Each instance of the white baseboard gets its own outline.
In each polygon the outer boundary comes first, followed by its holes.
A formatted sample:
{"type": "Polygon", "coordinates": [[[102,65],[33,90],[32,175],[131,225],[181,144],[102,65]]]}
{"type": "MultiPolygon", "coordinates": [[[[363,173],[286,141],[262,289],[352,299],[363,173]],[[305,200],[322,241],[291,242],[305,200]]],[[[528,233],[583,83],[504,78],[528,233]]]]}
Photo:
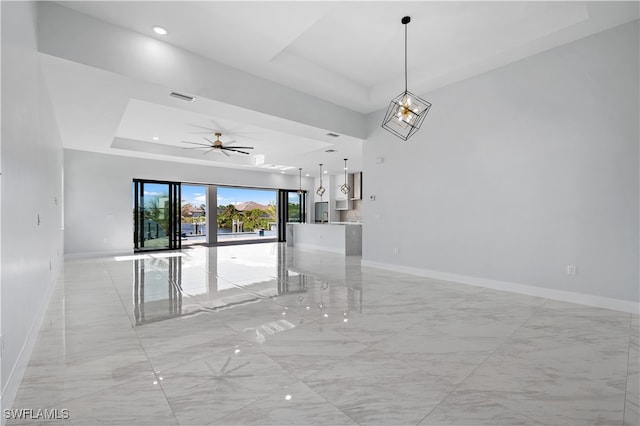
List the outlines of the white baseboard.
{"type": "Polygon", "coordinates": [[[504,291],[585,305],[609,309],[636,314],[640,314],[640,303],[636,302],[599,296],[521,284],[449,273],[374,261],[362,260],[362,266],[386,270],[431,278],[504,291]]]}
{"type": "MultiPolygon", "coordinates": [[[[27,367],[37,340],[40,329],[45,318],[48,306],[57,283],[57,278],[60,272],[55,273],[55,278],[50,282],[38,311],[35,319],[29,331],[25,341],[14,366],[8,376],[7,381],[1,393],[1,400],[0,404],[3,409],[12,407],[20,385],[27,367]]],[[[5,420],[3,415],[2,424],[4,424],[5,420]]]]}

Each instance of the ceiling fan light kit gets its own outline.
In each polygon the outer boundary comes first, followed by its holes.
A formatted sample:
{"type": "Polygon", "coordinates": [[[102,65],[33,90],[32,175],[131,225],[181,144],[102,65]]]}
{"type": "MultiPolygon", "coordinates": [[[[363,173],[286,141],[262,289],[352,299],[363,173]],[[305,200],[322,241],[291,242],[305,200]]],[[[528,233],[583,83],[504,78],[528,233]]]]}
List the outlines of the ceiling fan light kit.
{"type": "Polygon", "coordinates": [[[405,141],[418,131],[431,107],[431,103],[408,91],[407,76],[407,26],[410,21],[410,16],[404,16],[401,21],[405,28],[405,91],[392,99],[385,115],[382,125],[383,128],[405,141]]]}
{"type": "Polygon", "coordinates": [[[216,151],[220,152],[229,158],[229,155],[226,151],[236,152],[244,155],[248,155],[251,153],[241,150],[244,149],[254,149],[253,147],[245,146],[233,146],[229,147],[228,145],[235,142],[234,141],[228,142],[226,147],[220,139],[223,133],[217,132],[214,134],[217,140],[213,141],[206,137],[202,137],[210,144],[199,143],[187,141],[180,141],[183,143],[191,144],[197,146],[193,147],[185,147],[182,149],[203,149],[207,150],[202,154],[205,155],[212,151],[216,151]]]}

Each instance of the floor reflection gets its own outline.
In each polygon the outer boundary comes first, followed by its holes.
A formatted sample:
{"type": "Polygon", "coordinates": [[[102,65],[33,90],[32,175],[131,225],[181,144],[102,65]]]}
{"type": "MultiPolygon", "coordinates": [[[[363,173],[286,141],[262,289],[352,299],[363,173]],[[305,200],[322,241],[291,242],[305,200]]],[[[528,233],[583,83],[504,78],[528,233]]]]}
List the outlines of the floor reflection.
{"type": "Polygon", "coordinates": [[[181,281],[182,261],[180,256],[166,259],[134,259],[133,284],[134,317],[136,325],[163,320],[182,315],[182,302],[181,281]],[[164,263],[159,267],[153,264],[164,263]]]}
{"type": "Polygon", "coordinates": [[[275,244],[213,248],[197,247],[173,254],[167,253],[161,256],[143,256],[133,259],[133,314],[136,326],[183,316],[237,309],[261,301],[269,301],[281,305],[284,310],[295,308],[298,314],[308,316],[315,312],[318,319],[327,318],[331,313],[328,305],[333,304],[334,311],[344,311],[345,318],[350,313],[362,311],[362,288],[357,285],[344,285],[344,279],[333,284],[319,277],[300,271],[300,264],[288,253],[285,244],[275,244]]]}

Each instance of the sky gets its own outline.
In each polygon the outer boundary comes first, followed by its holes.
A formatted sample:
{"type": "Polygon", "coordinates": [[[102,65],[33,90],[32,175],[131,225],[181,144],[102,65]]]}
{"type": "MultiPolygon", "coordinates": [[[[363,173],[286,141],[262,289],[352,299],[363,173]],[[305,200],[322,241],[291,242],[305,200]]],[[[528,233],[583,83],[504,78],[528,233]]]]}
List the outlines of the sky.
{"type": "MultiPolygon", "coordinates": [[[[247,201],[253,201],[265,205],[271,203],[276,204],[276,190],[264,190],[227,187],[218,186],[217,193],[218,196],[217,205],[221,205],[236,204],[247,201]]],[[[190,203],[195,206],[199,206],[206,203],[206,186],[200,186],[181,184],[182,203],[190,203]]]]}

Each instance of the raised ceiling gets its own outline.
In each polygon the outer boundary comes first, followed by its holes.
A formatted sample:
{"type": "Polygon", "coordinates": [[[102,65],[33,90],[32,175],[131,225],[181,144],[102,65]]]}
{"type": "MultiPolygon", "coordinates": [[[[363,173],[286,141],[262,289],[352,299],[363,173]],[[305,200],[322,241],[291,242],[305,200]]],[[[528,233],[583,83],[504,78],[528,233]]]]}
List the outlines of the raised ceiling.
{"type": "MultiPolygon", "coordinates": [[[[409,28],[409,87],[415,93],[424,94],[443,86],[638,18],[638,2],[453,2],[280,2],[90,1],[71,1],[58,4],[124,29],[156,39],[220,64],[248,73],[361,114],[366,114],[385,108],[389,99],[403,90],[403,28],[399,19],[406,14],[413,18],[409,28]],[[170,31],[167,36],[153,34],[153,25],[161,25],[170,31]]],[[[246,159],[198,159],[180,149],[179,141],[191,138],[189,124],[230,128],[239,142],[256,146],[255,154],[266,156],[266,163],[310,169],[323,159],[319,155],[337,144],[339,161],[346,155],[354,159],[353,166],[360,169],[362,138],[345,136],[335,140],[326,138],[326,129],[291,129],[296,126],[264,126],[264,117],[239,114],[232,120],[213,106],[216,99],[201,99],[201,106],[184,106],[158,101],[155,87],[133,88],[139,82],[100,72],[88,66],[49,58],[44,61],[55,109],[59,110],[59,124],[67,147],[105,152],[116,150],[146,156],[171,156],[182,161],[208,161],[222,166],[245,167],[246,159]],[[93,108],[87,108],[77,99],[88,93],[106,102],[93,108]],[[160,132],[158,141],[150,140],[153,132],[160,132]],[[105,116],[112,119],[108,125],[101,122],[105,116]],[[84,121],[73,120],[79,115],[85,117],[84,121]]],[[[100,51],[108,53],[110,46],[95,46],[100,51]]],[[[341,171],[338,163],[332,173],[341,171]]]]}
{"type": "Polygon", "coordinates": [[[403,90],[403,25],[399,22],[403,15],[413,16],[409,27],[409,73],[412,92],[423,93],[455,80],[469,76],[638,18],[638,2],[531,1],[477,2],[368,2],[364,1],[344,2],[218,2],[148,1],[130,2],[74,1],[61,4],[119,26],[156,37],[207,58],[274,81],[363,113],[368,113],[384,107],[387,100],[403,90]],[[155,36],[151,29],[155,24],[169,29],[168,36],[155,36]]]}

